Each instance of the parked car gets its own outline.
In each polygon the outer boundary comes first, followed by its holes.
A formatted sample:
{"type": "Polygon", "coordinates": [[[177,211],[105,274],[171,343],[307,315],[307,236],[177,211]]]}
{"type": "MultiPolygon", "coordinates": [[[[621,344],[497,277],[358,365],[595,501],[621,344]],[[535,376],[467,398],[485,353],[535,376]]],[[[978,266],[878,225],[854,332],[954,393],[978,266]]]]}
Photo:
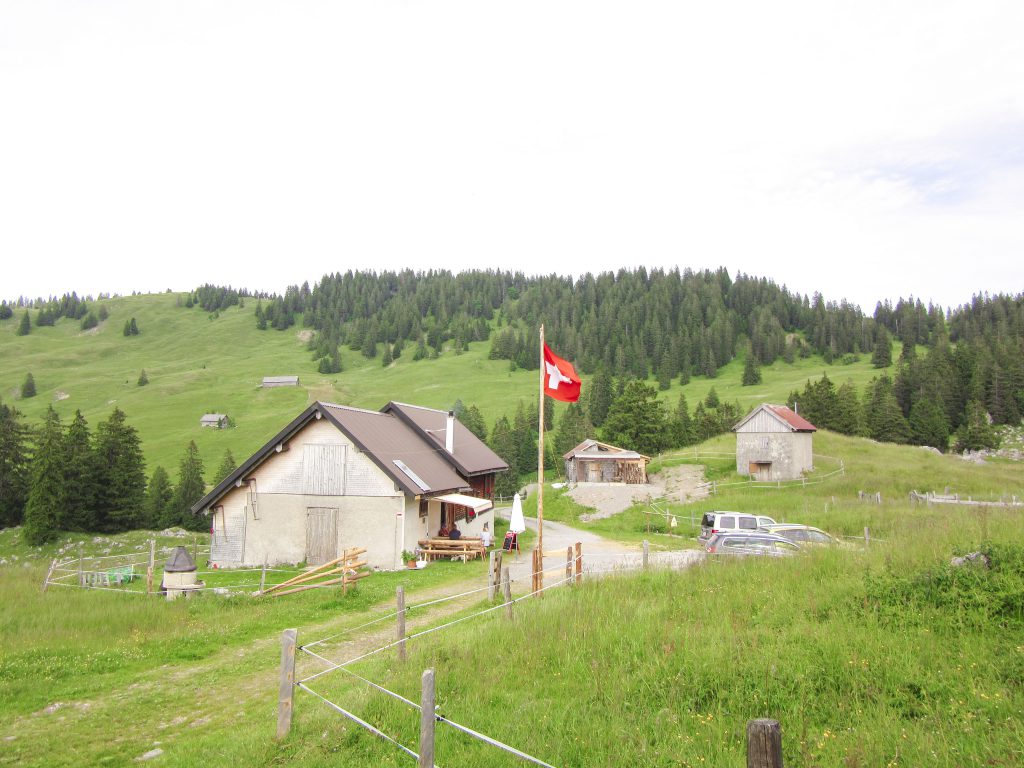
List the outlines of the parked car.
{"type": "Polygon", "coordinates": [[[776,524],[775,520],[770,517],[746,513],[723,511],[716,511],[703,514],[701,522],[701,532],[698,540],[705,541],[716,533],[748,531],[753,532],[764,526],[776,524]]]}
{"type": "Polygon", "coordinates": [[[713,534],[708,540],[705,546],[705,551],[709,554],[774,556],[776,557],[793,555],[802,551],[800,546],[779,535],[760,531],[751,532],[725,532],[713,534]]]}
{"type": "Polygon", "coordinates": [[[776,523],[760,526],[763,531],[776,534],[802,546],[803,545],[845,546],[845,543],[833,536],[815,527],[797,524],[776,523]]]}

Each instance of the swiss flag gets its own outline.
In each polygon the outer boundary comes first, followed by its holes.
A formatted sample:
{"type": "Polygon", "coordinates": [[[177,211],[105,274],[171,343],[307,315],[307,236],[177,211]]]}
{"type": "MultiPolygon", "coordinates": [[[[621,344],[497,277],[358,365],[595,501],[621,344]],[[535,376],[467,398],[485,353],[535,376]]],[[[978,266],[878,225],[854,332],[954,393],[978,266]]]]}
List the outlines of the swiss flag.
{"type": "Polygon", "coordinates": [[[565,402],[575,402],[580,398],[581,382],[572,364],[556,356],[545,343],[543,348],[544,362],[544,393],[554,399],[565,402]]]}

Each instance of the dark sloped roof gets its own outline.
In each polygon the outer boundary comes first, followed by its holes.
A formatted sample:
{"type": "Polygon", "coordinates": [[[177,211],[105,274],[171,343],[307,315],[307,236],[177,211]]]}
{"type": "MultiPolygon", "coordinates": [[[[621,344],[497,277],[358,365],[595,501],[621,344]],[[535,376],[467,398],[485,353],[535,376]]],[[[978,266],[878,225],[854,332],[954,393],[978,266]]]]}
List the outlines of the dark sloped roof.
{"type": "Polygon", "coordinates": [[[197,570],[197,566],[185,547],[179,545],[173,551],[163,569],[166,572],[178,573],[179,572],[192,572],[197,570]]]}
{"type": "Polygon", "coordinates": [[[386,473],[410,494],[416,495],[467,488],[468,484],[434,448],[424,441],[423,436],[392,414],[345,407],[323,403],[325,413],[386,473]],[[407,467],[428,486],[423,488],[394,461],[398,460],[407,467]]]}
{"type": "MultiPolygon", "coordinates": [[[[275,448],[289,440],[320,414],[341,431],[377,466],[408,494],[416,496],[469,489],[469,483],[456,472],[442,444],[440,448],[423,433],[392,413],[371,411],[317,401],[311,405],[191,508],[194,514],[207,509],[275,452],[275,448]]],[[[479,442],[467,429],[468,436],[479,442]]],[[[501,470],[507,467],[501,461],[501,470]]]]}
{"type": "Polygon", "coordinates": [[[493,472],[508,470],[508,464],[495,453],[471,431],[456,419],[454,423],[453,454],[449,454],[445,449],[445,433],[447,426],[447,411],[438,410],[391,401],[382,409],[382,413],[394,413],[404,422],[420,432],[422,436],[436,445],[445,459],[450,462],[466,477],[493,472]]]}

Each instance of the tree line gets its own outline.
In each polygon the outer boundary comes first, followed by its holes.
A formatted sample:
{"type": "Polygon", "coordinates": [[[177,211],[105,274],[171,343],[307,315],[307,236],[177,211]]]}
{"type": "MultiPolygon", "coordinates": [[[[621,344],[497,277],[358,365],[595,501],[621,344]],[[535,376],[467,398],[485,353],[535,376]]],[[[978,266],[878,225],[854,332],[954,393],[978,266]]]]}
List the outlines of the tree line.
{"type": "MultiPolygon", "coordinates": [[[[207,521],[192,514],[189,508],[205,494],[204,466],[194,441],[189,444],[179,464],[177,483],[172,483],[165,468],[157,466],[147,483],[140,438],[118,407],[93,432],[79,410],[66,427],[51,406],[40,424],[31,428],[16,409],[0,402],[0,527],[23,525],[25,540],[35,546],[54,539],[60,531],[115,533],[138,528],[152,529],[179,526],[194,530],[204,530],[207,521]]],[[[235,469],[234,458],[227,452],[218,471],[218,481],[235,469]]]]}

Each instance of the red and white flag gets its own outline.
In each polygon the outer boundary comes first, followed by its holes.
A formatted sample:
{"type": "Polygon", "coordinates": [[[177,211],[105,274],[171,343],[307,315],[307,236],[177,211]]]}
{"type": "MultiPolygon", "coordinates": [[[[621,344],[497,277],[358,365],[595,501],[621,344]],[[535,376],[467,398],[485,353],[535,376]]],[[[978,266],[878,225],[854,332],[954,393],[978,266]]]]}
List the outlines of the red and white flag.
{"type": "Polygon", "coordinates": [[[580,398],[581,382],[571,363],[556,356],[545,343],[543,347],[544,367],[542,374],[544,378],[544,393],[554,399],[565,402],[575,402],[580,398]]]}

